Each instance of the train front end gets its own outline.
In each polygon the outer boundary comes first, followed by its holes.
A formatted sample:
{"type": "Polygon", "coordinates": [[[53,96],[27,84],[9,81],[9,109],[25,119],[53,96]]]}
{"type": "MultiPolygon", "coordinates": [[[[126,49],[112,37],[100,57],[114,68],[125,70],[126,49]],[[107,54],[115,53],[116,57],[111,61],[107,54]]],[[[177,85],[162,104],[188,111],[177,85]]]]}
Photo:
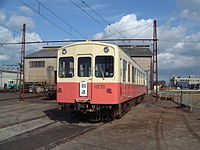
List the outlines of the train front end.
{"type": "Polygon", "coordinates": [[[116,49],[113,45],[109,44],[94,42],[81,42],[62,47],[58,50],[58,61],[57,89],[57,102],[63,107],[67,107],[75,111],[80,111],[84,112],[95,111],[99,110],[101,105],[113,105],[119,103],[119,86],[118,82],[117,68],[119,61],[116,60],[116,49]]]}

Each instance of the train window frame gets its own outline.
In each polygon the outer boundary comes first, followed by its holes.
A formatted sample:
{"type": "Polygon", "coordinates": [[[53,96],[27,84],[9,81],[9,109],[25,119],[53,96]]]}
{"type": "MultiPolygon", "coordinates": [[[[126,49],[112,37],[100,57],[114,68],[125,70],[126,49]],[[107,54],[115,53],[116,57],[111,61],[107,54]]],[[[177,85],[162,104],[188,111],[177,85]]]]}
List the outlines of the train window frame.
{"type": "Polygon", "coordinates": [[[127,83],[126,82],[126,78],[127,66],[127,61],[123,59],[123,82],[127,83]]]}
{"type": "MultiPolygon", "coordinates": [[[[98,78],[113,78],[114,76],[114,57],[111,55],[99,55],[95,56],[95,77],[98,78]],[[111,62],[112,60],[112,64],[109,66],[107,65],[109,68],[108,69],[110,71],[111,72],[106,71],[108,72],[106,76],[106,72],[104,69],[104,73],[99,73],[98,74],[97,63],[97,59],[100,57],[108,57],[112,58],[111,62]],[[112,65],[112,68],[110,68],[111,67],[112,65]]],[[[105,66],[106,70],[107,68],[105,66]]],[[[101,71],[103,72],[103,70],[101,71]]]]}
{"type": "Polygon", "coordinates": [[[83,57],[82,55],[81,57],[78,57],[77,61],[78,59],[77,68],[77,76],[80,77],[91,77],[92,73],[92,57],[88,56],[84,57],[86,56],[83,57]],[[88,72],[87,70],[87,75],[80,76],[80,72],[79,63],[79,59],[83,59],[81,58],[90,58],[90,66],[88,70],[87,68],[88,72]]]}
{"type": "MultiPolygon", "coordinates": [[[[61,79],[62,78],[73,78],[74,76],[74,70],[75,66],[74,68],[74,57],[70,56],[68,57],[60,57],[59,60],[59,66],[58,70],[59,68],[58,75],[61,79]],[[62,75],[61,77],[61,72],[60,74],[61,68],[60,69],[61,65],[61,60],[64,59],[72,59],[72,61],[71,61],[73,64],[71,66],[73,66],[73,68],[70,68],[70,67],[69,65],[70,70],[69,68],[69,70],[68,74],[66,71],[63,77],[62,75]]],[[[62,71],[63,73],[65,72],[63,71],[62,71]]],[[[64,69],[66,70],[66,68],[64,69]]]]}

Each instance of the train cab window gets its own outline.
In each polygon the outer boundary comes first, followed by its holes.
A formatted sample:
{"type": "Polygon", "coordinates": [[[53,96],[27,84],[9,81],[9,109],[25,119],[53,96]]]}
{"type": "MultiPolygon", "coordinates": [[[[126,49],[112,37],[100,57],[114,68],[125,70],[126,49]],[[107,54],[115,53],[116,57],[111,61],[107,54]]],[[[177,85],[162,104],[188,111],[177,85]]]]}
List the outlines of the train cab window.
{"type": "Polygon", "coordinates": [[[114,76],[114,60],[113,56],[96,56],[95,61],[95,76],[98,77],[104,77],[102,78],[106,77],[109,78],[114,76]]]}
{"type": "Polygon", "coordinates": [[[91,75],[91,57],[79,57],[78,60],[78,76],[81,77],[90,77],[91,75]]]}
{"type": "Polygon", "coordinates": [[[59,63],[59,77],[62,78],[70,78],[74,76],[74,58],[72,57],[62,57],[64,58],[60,58],[59,63]]]}

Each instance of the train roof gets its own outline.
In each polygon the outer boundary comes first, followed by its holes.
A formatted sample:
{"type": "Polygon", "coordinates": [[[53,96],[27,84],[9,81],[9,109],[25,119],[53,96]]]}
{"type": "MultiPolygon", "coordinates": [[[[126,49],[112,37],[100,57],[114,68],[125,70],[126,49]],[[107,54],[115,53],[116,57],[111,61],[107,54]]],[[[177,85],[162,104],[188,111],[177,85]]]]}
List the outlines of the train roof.
{"type": "Polygon", "coordinates": [[[87,42],[79,42],[73,43],[62,47],[68,47],[76,45],[88,45],[86,44],[90,45],[89,44],[97,45],[101,45],[113,47],[113,48],[118,46],[119,45],[109,43],[101,42],[89,41],[85,41],[87,42]]]}

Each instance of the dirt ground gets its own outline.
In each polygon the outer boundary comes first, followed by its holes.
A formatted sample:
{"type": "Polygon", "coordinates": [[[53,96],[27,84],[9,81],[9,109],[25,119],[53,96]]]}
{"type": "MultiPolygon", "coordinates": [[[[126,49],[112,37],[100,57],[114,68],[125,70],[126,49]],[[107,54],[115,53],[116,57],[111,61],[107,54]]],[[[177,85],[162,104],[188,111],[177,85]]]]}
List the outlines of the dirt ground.
{"type": "Polygon", "coordinates": [[[170,101],[166,101],[160,100],[157,102],[149,96],[147,96],[144,102],[134,107],[122,118],[103,125],[96,129],[77,137],[58,146],[52,149],[59,149],[82,150],[86,150],[90,149],[97,150],[103,149],[116,150],[126,150],[135,149],[148,150],[152,149],[163,150],[190,150],[194,149],[195,150],[200,149],[200,113],[192,113],[188,112],[184,109],[180,108],[174,103],[170,101]]]}

